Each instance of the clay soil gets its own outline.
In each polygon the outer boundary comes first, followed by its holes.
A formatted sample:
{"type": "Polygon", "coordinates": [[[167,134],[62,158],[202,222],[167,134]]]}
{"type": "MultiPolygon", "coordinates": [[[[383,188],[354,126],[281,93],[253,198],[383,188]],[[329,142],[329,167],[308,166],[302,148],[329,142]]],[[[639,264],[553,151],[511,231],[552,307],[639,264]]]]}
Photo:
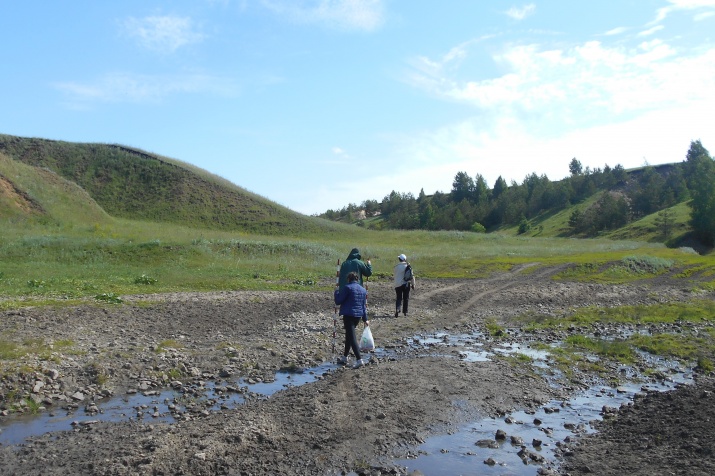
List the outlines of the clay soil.
{"type": "MultiPolygon", "coordinates": [[[[172,388],[184,395],[168,422],[156,415],[170,412],[164,404],[135,409],[124,419],[108,422],[79,417],[74,430],[34,436],[17,445],[0,445],[0,474],[201,475],[406,474],[406,470],[393,462],[417,455],[419,444],[431,435],[451,432],[464,422],[483,417],[502,416],[516,410],[533,410],[595,381],[593,375],[581,375],[564,385],[552,385],[528,364],[505,358],[473,362],[460,358],[459,348],[432,351],[410,345],[413,336],[441,332],[453,334],[483,332],[484,349],[503,341],[560,340],[567,335],[536,335],[518,332],[491,338],[484,324],[493,321],[507,328],[517,328],[524,314],[560,316],[579,306],[612,306],[692,300],[691,284],[668,279],[625,285],[588,284],[549,279],[560,270],[532,266],[483,279],[461,280],[419,280],[412,296],[409,317],[394,317],[394,292],[387,278],[369,282],[371,328],[382,353],[368,354],[369,364],[359,369],[335,367],[308,384],[286,387],[266,398],[241,389],[248,382],[270,382],[277,370],[298,371],[336,359],[332,352],[333,308],[331,292],[235,292],[133,296],[116,305],[90,303],[72,308],[30,308],[0,313],[0,339],[22,342],[32,339],[55,343],[50,356],[26,356],[14,364],[5,364],[1,386],[0,427],[18,417],[8,410],[10,396],[26,395],[39,403],[40,411],[62,414],[101,405],[105,399],[172,388]],[[246,403],[209,410],[205,400],[220,404],[222,395],[243,393],[246,403]],[[27,369],[18,375],[10,367],[15,364],[27,369]]],[[[597,433],[552,443],[562,448],[560,460],[533,466],[533,474],[715,474],[715,426],[714,383],[708,376],[696,374],[695,383],[666,393],[646,393],[600,424],[597,433]]],[[[475,475],[486,465],[475,459],[475,475]]],[[[697,296],[715,300],[713,292],[697,296]]]]}

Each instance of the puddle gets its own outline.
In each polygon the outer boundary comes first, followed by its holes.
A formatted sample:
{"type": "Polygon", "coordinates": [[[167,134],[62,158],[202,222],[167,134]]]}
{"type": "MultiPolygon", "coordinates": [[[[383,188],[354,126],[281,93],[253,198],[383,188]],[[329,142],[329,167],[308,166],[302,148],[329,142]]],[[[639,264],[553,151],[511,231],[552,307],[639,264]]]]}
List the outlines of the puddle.
{"type": "Polygon", "coordinates": [[[232,408],[245,402],[247,398],[256,398],[267,397],[285,388],[313,382],[325,374],[335,370],[338,366],[333,363],[325,363],[317,367],[297,372],[276,372],[274,381],[249,384],[242,379],[234,384],[226,382],[208,382],[204,385],[188,384],[183,391],[167,389],[159,392],[138,393],[93,400],[100,412],[86,412],[87,402],[81,402],[76,409],[70,410],[57,408],[37,415],[26,415],[14,416],[0,425],[0,445],[19,445],[29,438],[51,432],[75,430],[98,421],[114,421],[143,420],[149,422],[175,422],[187,417],[197,416],[204,412],[232,408]]]}
{"type": "MultiPolygon", "coordinates": [[[[555,449],[565,438],[594,431],[589,422],[602,419],[601,413],[604,406],[616,408],[629,401],[644,388],[642,383],[628,383],[616,389],[597,386],[575,395],[568,402],[552,401],[533,413],[517,412],[502,418],[487,418],[465,425],[452,434],[433,436],[416,449],[415,457],[394,462],[410,471],[418,470],[426,474],[535,475],[540,467],[553,467],[556,463],[555,449]],[[497,429],[506,432],[505,440],[495,441],[497,429]],[[481,441],[484,445],[488,440],[494,448],[477,445],[481,441]],[[484,464],[490,457],[495,465],[484,464]]],[[[338,365],[328,362],[301,372],[277,372],[274,381],[249,384],[242,379],[232,383],[225,381],[207,382],[202,386],[194,383],[181,390],[166,390],[149,395],[139,394],[118,396],[95,401],[100,412],[96,414],[86,413],[84,403],[72,411],[58,409],[35,416],[13,417],[0,425],[0,445],[20,445],[29,438],[50,432],[75,430],[94,421],[115,421],[142,420],[146,422],[173,422],[196,417],[206,413],[240,405],[248,399],[266,398],[287,387],[308,384],[337,369],[338,365]]],[[[490,343],[491,347],[485,346],[484,335],[452,335],[440,333],[432,335],[420,335],[407,340],[409,346],[436,354],[442,349],[459,348],[449,356],[472,362],[488,361],[498,355],[527,355],[536,368],[548,369],[548,352],[522,343],[490,343]]],[[[680,384],[692,384],[692,377],[676,363],[643,354],[650,365],[669,377],[657,384],[646,384],[648,390],[669,390],[680,384]]],[[[393,351],[378,348],[373,354],[380,359],[393,357],[393,351]]],[[[640,378],[630,366],[624,366],[621,373],[624,378],[640,378]]],[[[558,378],[546,377],[556,386],[558,378]]]]}
{"type": "MultiPolygon", "coordinates": [[[[560,443],[575,436],[595,432],[590,422],[603,420],[603,406],[615,408],[632,401],[639,391],[669,391],[680,385],[692,384],[693,375],[676,362],[642,353],[644,360],[661,375],[657,383],[628,382],[616,388],[595,386],[576,394],[568,401],[551,401],[533,413],[516,412],[501,418],[487,418],[465,425],[453,433],[431,437],[417,448],[412,458],[394,461],[409,472],[418,470],[427,475],[436,474],[467,475],[465,474],[535,476],[541,467],[554,468],[557,464],[555,451],[560,443]],[[498,429],[505,433],[504,440],[496,440],[498,429]]],[[[532,364],[537,368],[547,369],[548,351],[530,348],[528,344],[504,343],[497,345],[490,350],[479,350],[480,344],[473,350],[463,350],[458,354],[462,360],[474,362],[490,360],[496,354],[524,354],[532,359],[532,364]]],[[[433,346],[442,345],[452,345],[463,338],[450,339],[443,335],[418,340],[433,346]]],[[[627,378],[643,378],[631,366],[623,366],[621,374],[627,378]]]]}
{"type": "MultiPolygon", "coordinates": [[[[615,389],[604,387],[595,387],[579,394],[566,402],[552,401],[533,413],[516,412],[502,418],[487,418],[465,425],[452,434],[431,437],[417,448],[417,456],[413,459],[396,460],[396,464],[406,468],[407,472],[418,470],[427,475],[438,474],[461,475],[465,474],[534,476],[542,466],[553,469],[557,463],[555,452],[558,443],[581,434],[587,434],[595,431],[589,422],[603,419],[602,410],[604,406],[616,408],[623,404],[633,400],[634,394],[642,390],[641,384],[629,384],[615,389]],[[497,430],[505,431],[505,438],[501,441],[496,439],[497,430]],[[484,463],[491,458],[494,464],[484,463]]],[[[679,373],[673,381],[663,385],[647,385],[650,390],[672,390],[679,384],[691,383],[691,377],[679,373]]]]}

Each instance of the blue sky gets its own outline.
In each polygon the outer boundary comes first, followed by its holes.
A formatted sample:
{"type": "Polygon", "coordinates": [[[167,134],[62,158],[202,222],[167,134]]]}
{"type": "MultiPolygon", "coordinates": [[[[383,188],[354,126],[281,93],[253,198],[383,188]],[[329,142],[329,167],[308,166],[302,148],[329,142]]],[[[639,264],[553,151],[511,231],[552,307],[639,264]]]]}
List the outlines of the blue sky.
{"type": "Polygon", "coordinates": [[[298,212],[313,214],[397,192],[449,192],[456,173],[482,174],[491,187],[499,176],[519,183],[532,172],[557,180],[566,176],[572,157],[593,168],[619,164],[627,167],[682,161],[693,139],[715,153],[715,0],[551,0],[527,2],[462,0],[196,0],[52,1],[5,2],[0,20],[0,41],[4,44],[0,80],[0,133],[69,141],[120,143],[191,163],[298,212]]]}

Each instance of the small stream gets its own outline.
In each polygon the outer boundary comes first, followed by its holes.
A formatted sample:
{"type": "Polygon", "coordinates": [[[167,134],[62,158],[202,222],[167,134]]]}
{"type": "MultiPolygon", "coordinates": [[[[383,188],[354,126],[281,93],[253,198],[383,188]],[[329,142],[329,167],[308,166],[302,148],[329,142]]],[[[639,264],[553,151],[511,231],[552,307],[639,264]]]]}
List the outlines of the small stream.
{"type": "Polygon", "coordinates": [[[0,445],[19,445],[29,438],[51,432],[72,430],[101,421],[114,422],[132,420],[143,420],[149,422],[176,422],[187,416],[191,417],[198,414],[232,408],[243,403],[249,398],[266,398],[285,388],[313,382],[323,375],[336,369],[339,365],[332,363],[325,363],[317,367],[297,372],[276,372],[274,381],[249,384],[240,379],[237,385],[223,384],[219,382],[207,382],[202,385],[189,385],[183,390],[166,389],[162,391],[152,391],[94,400],[98,412],[87,411],[88,405],[79,405],[73,410],[55,410],[35,415],[22,415],[10,418],[7,422],[0,421],[0,445]]]}
{"type": "MultiPolygon", "coordinates": [[[[557,460],[554,450],[577,435],[595,431],[589,422],[601,420],[604,406],[615,408],[632,401],[636,393],[648,390],[666,391],[692,382],[692,376],[677,363],[645,355],[650,364],[670,377],[657,383],[640,384],[631,367],[623,367],[622,374],[631,378],[631,382],[617,387],[595,386],[576,394],[566,401],[551,401],[532,413],[518,412],[498,418],[483,418],[462,426],[453,433],[434,436],[415,449],[410,458],[393,462],[409,471],[418,470],[425,474],[479,475],[536,475],[540,467],[554,467],[557,460]],[[504,439],[496,439],[497,430],[504,432],[504,439]]],[[[247,383],[241,379],[234,385],[223,381],[196,383],[179,390],[152,391],[95,400],[98,412],[86,412],[87,404],[78,405],[76,409],[63,410],[57,409],[38,415],[24,415],[0,420],[0,445],[20,445],[28,439],[50,432],[77,430],[100,421],[142,420],[146,422],[174,422],[237,406],[251,399],[267,398],[286,387],[303,385],[316,381],[339,367],[333,363],[324,363],[319,366],[298,372],[277,372],[273,382],[247,383]]],[[[483,334],[459,335],[440,333],[408,339],[408,345],[431,355],[439,355],[443,349],[458,348],[458,358],[471,362],[487,361],[499,354],[523,354],[529,356],[535,369],[541,369],[552,384],[558,386],[562,381],[559,375],[547,375],[549,355],[547,351],[531,349],[528,344],[500,343],[486,350],[483,334]]],[[[394,351],[377,348],[374,355],[380,359],[392,356],[394,351]]]]}
{"type": "MultiPolygon", "coordinates": [[[[646,354],[640,354],[650,366],[668,375],[667,379],[654,383],[643,384],[630,366],[623,366],[620,373],[632,379],[616,388],[598,385],[577,393],[567,400],[552,400],[534,412],[518,411],[499,418],[483,418],[465,425],[453,433],[433,436],[420,445],[409,459],[397,460],[396,464],[409,471],[418,470],[425,474],[524,476],[535,476],[541,467],[554,468],[557,463],[556,451],[558,447],[573,440],[576,436],[596,432],[590,423],[602,420],[605,406],[615,409],[634,400],[636,394],[647,391],[668,391],[680,386],[694,383],[692,374],[678,363],[646,354]],[[504,438],[496,437],[499,430],[504,438]]],[[[467,348],[459,352],[462,360],[475,362],[489,360],[496,354],[523,354],[529,356],[535,369],[548,369],[548,352],[529,348],[527,344],[503,343],[489,351],[482,349],[483,343],[476,341],[473,336],[437,334],[430,336],[415,337],[413,345],[434,349],[444,346],[463,346],[467,348]]],[[[560,377],[544,376],[555,385],[559,385],[560,377]]]]}

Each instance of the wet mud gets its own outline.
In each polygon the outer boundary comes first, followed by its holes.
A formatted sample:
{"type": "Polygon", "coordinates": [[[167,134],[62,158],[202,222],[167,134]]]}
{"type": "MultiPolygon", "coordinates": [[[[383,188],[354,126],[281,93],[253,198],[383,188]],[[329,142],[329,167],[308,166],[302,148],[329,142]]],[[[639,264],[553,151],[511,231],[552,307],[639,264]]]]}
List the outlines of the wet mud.
{"type": "MultiPolygon", "coordinates": [[[[518,330],[517,317],[526,313],[559,316],[580,305],[612,306],[692,300],[694,292],[681,282],[657,281],[615,286],[549,280],[558,270],[533,267],[475,280],[420,280],[411,298],[409,318],[394,318],[394,293],[388,280],[370,282],[370,323],[378,348],[366,367],[355,369],[334,365],[332,296],[330,292],[236,292],[132,296],[123,305],[88,305],[61,309],[38,308],[4,312],[0,318],[0,335],[19,342],[37,338],[54,344],[42,355],[27,355],[3,367],[0,431],[0,474],[154,474],[385,474],[432,473],[409,464],[442,446],[431,439],[455,435],[471,449],[458,450],[480,474],[621,474],[626,462],[635,474],[712,474],[712,381],[697,372],[668,392],[656,387],[671,378],[668,373],[654,376],[600,422],[558,431],[542,438],[549,452],[533,446],[534,434],[527,432],[523,445],[507,439],[502,453],[485,454],[477,442],[489,438],[473,430],[491,420],[511,437],[518,425],[534,427],[534,419],[585,390],[601,384],[605,392],[619,393],[603,384],[606,377],[583,374],[564,381],[552,371],[550,361],[522,362],[497,349],[510,346],[525,350],[531,342],[558,342],[568,334],[528,334],[518,330]],[[70,422],[67,430],[46,432],[40,429],[28,437],[3,440],[20,417],[10,409],[10,397],[33,400],[23,411],[70,422]],[[514,331],[497,339],[486,333],[485,322],[493,320],[514,331]],[[506,450],[526,457],[522,467],[499,465],[506,450]],[[131,402],[111,416],[107,402],[131,402]],[[455,336],[470,337],[439,345],[429,339],[448,340],[455,336]]],[[[614,376],[622,377],[622,369],[612,368],[614,376]]],[[[697,296],[714,300],[712,293],[697,296]]],[[[342,346],[339,326],[337,348],[342,346]]]]}

